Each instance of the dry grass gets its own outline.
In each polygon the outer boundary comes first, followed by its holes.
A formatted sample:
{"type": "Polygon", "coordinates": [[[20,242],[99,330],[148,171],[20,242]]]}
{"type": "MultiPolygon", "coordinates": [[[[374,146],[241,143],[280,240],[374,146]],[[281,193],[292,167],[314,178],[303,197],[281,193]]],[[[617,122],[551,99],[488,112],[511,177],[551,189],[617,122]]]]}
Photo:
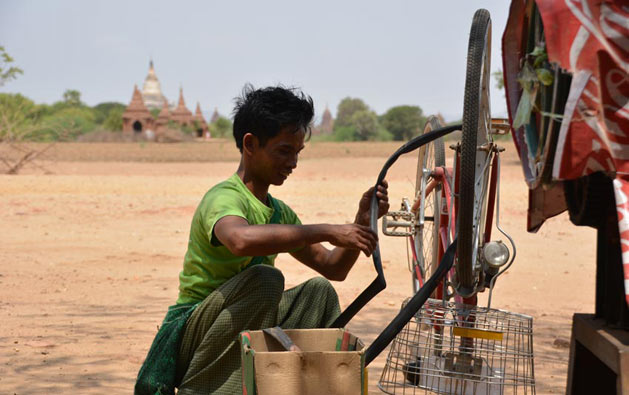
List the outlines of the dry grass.
{"type": "MultiPolygon", "coordinates": [[[[240,154],[232,140],[222,139],[215,139],[208,141],[201,141],[172,144],[162,144],[146,142],[125,143],[117,142],[94,143],[78,142],[59,143],[46,152],[40,159],[55,161],[86,162],[218,162],[239,160],[240,154]]],[[[299,158],[302,159],[353,157],[389,157],[403,142],[307,142],[305,148],[299,158]]],[[[12,159],[14,153],[4,147],[0,146],[0,157],[12,159]]],[[[24,145],[34,149],[47,143],[24,143],[24,145]]]]}

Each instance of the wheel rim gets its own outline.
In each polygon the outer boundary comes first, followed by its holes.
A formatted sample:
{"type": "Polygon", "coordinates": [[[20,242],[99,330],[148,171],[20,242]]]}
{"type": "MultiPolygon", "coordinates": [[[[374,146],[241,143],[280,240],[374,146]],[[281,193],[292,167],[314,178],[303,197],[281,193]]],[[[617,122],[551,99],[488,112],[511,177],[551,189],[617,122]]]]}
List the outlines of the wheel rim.
{"type": "MultiPolygon", "coordinates": [[[[430,195],[424,199],[424,204],[421,203],[415,218],[416,222],[416,226],[414,234],[414,246],[418,261],[414,263],[417,264],[424,279],[432,275],[438,258],[438,239],[437,235],[439,226],[439,211],[441,187],[437,186],[433,190],[430,195]]],[[[416,178],[415,199],[421,199],[421,195],[432,178],[428,175],[438,166],[443,166],[443,144],[442,139],[425,145],[419,149],[417,174],[416,178]],[[438,150],[442,152],[435,152],[438,150]]],[[[430,117],[427,121],[423,132],[424,134],[442,126],[435,117],[430,117]]],[[[414,281],[414,290],[416,293],[418,286],[414,281]]]]}

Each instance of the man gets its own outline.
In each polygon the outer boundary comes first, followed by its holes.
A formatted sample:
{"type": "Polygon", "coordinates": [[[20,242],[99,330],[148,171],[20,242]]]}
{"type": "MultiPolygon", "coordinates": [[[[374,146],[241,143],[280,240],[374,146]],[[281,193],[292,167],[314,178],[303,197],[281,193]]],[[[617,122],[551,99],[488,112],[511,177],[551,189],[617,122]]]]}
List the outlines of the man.
{"type": "MultiPolygon", "coordinates": [[[[368,257],[376,246],[378,236],[369,229],[369,209],[373,188],[363,194],[354,223],[339,225],[324,224],[303,225],[290,207],[267,193],[270,185],[282,185],[296,166],[314,114],[312,99],[293,89],[273,87],[256,90],[248,85],[236,102],[233,131],[237,146],[241,153],[241,161],[235,174],[210,189],[202,199],[192,219],[188,248],[180,278],[180,290],[177,304],[170,307],[138,377],[136,393],[172,393],[174,385],[178,387],[178,394],[241,393],[240,355],[237,337],[241,331],[277,326],[284,328],[313,328],[329,326],[340,313],[337,294],[328,280],[344,281],[362,250],[368,257]],[[284,291],[284,279],[280,271],[273,267],[274,258],[281,252],[287,252],[325,277],[314,278],[294,288],[284,291]],[[328,242],[336,247],[330,251],[320,242],[328,242]]],[[[386,182],[378,187],[379,217],[389,209],[386,182]]]]}

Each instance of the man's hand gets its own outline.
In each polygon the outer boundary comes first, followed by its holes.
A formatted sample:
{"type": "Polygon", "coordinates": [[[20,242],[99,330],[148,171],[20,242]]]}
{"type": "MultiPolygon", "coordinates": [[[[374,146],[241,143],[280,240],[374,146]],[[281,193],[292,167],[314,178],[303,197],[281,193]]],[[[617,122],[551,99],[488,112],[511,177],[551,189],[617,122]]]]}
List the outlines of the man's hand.
{"type": "Polygon", "coordinates": [[[362,250],[369,257],[377,245],[377,235],[367,226],[356,224],[348,224],[344,225],[330,225],[330,237],[329,241],[333,246],[356,250],[362,250]]]}
{"type": "MultiPolygon", "coordinates": [[[[369,214],[374,187],[372,187],[363,194],[359,203],[359,208],[356,216],[355,223],[358,224],[368,226],[370,225],[370,216],[369,214]]],[[[382,180],[382,184],[378,185],[378,190],[376,196],[378,200],[378,218],[383,216],[389,211],[388,192],[388,184],[386,180],[382,180]]]]}

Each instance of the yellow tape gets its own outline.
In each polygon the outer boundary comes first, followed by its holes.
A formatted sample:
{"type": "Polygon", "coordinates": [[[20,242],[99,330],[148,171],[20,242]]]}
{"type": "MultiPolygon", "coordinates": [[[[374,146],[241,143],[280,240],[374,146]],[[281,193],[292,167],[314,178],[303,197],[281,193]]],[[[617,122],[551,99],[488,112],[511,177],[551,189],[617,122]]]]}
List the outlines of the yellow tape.
{"type": "Polygon", "coordinates": [[[503,341],[503,332],[493,331],[469,328],[453,327],[453,335],[455,336],[471,338],[477,338],[489,340],[503,341]]]}

